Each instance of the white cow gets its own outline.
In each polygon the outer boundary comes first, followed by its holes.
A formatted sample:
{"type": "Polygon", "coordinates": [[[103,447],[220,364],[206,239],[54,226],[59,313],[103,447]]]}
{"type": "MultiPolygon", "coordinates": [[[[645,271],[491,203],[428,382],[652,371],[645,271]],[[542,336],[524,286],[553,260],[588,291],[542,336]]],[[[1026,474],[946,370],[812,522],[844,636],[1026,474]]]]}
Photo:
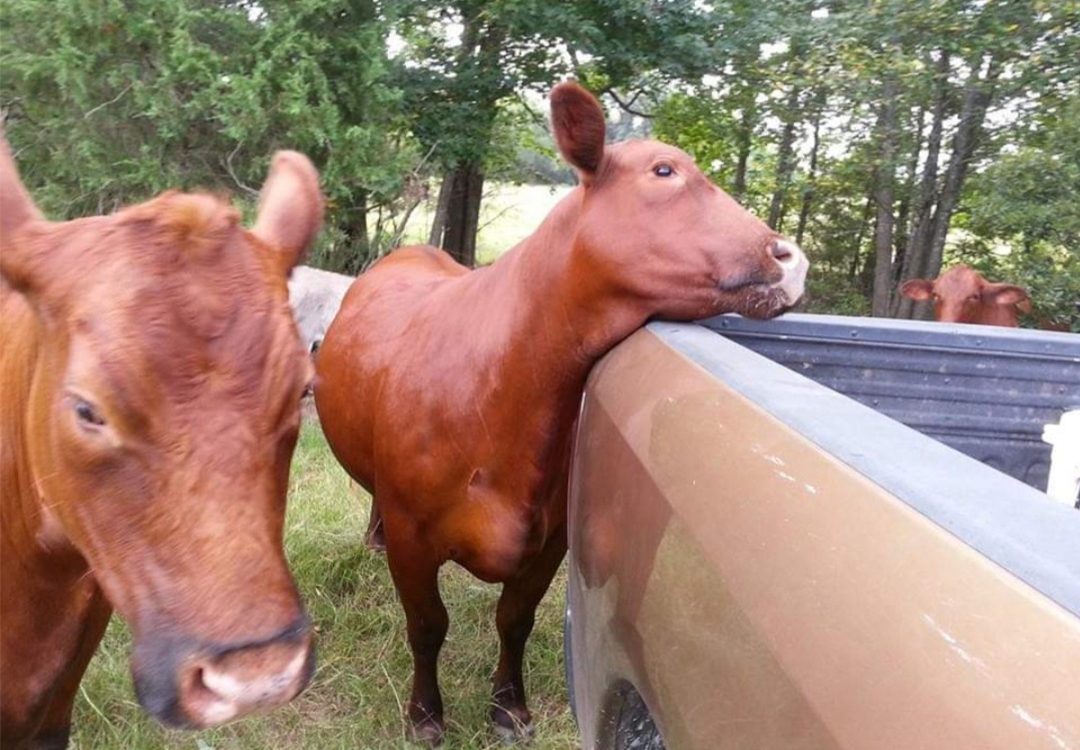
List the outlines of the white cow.
{"type": "Polygon", "coordinates": [[[302,338],[309,352],[314,352],[321,343],[327,329],[337,313],[344,295],[355,279],[351,276],[326,271],[306,266],[296,266],[288,282],[290,304],[302,338]]]}

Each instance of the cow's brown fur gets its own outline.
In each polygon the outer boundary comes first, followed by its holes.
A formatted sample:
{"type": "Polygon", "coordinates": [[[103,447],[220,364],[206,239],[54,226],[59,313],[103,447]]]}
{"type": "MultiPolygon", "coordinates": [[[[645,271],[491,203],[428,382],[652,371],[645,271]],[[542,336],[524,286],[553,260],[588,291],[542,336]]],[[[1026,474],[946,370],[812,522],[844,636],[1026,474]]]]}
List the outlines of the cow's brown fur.
{"type": "Polygon", "coordinates": [[[20,181],[6,143],[0,138],[0,316],[4,328],[0,360],[0,671],[0,740],[4,749],[66,746],[75,691],[114,607],[126,619],[134,634],[133,673],[141,702],[158,718],[176,725],[205,726],[282,703],[297,693],[309,678],[313,653],[305,615],[281,549],[288,467],[298,433],[300,396],[312,373],[288,310],[286,274],[313,240],[321,221],[322,201],[314,169],[303,155],[282,151],[274,161],[256,228],[245,232],[235,210],[211,195],[171,193],[112,215],[57,223],[44,221],[20,181]]]}
{"type": "Polygon", "coordinates": [[[375,496],[370,538],[378,545],[384,538],[390,569],[405,611],[414,661],[414,682],[408,710],[415,736],[438,742],[443,732],[443,712],[435,665],[449,622],[436,585],[438,567],[452,559],[485,581],[504,583],[496,618],[502,650],[494,680],[493,721],[504,734],[527,732],[530,724],[522,680],[522,657],[536,609],[566,551],[566,492],[571,433],[587,372],[600,356],[650,318],[690,319],[731,310],[763,318],[780,312],[800,297],[806,268],[805,256],[710,183],[684,152],[653,140],[604,145],[604,116],[594,98],[574,84],[562,84],[552,93],[552,121],[561,153],[579,172],[582,184],[559,203],[534,234],[489,267],[469,271],[433,247],[399,249],[362,276],[350,289],[317,357],[316,405],[328,440],[344,467],[375,496]]]}
{"type": "Polygon", "coordinates": [[[990,282],[968,266],[960,264],[952,267],[935,279],[911,279],[900,285],[900,294],[919,301],[933,300],[936,320],[943,322],[950,322],[1017,327],[1019,312],[1031,312],[1030,299],[1027,291],[1016,285],[990,282]]]}

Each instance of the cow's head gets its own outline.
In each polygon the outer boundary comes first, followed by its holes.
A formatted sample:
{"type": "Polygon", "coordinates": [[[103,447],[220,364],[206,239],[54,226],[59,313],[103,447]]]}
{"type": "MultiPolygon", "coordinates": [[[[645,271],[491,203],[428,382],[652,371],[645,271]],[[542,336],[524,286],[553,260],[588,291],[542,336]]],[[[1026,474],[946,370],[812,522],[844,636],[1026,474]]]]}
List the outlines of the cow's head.
{"type": "Polygon", "coordinates": [[[639,298],[656,316],[687,320],[730,311],[757,318],[771,317],[794,305],[802,295],[808,263],[803,251],[761,222],[708,180],[686,153],[672,146],[649,139],[605,145],[605,116],[596,99],[573,82],[557,85],[551,95],[552,124],[561,155],[578,171],[583,188],[582,213],[574,251],[587,259],[591,275],[620,286],[616,291],[631,299],[639,298]]]}
{"type": "Polygon", "coordinates": [[[965,265],[956,265],[935,279],[911,279],[902,283],[899,290],[902,295],[918,301],[933,300],[936,321],[949,322],[1018,326],[1018,312],[1030,312],[1030,299],[1027,291],[1017,285],[989,282],[977,272],[965,265]]]}
{"type": "Polygon", "coordinates": [[[36,341],[28,403],[3,407],[25,409],[27,458],[43,524],[43,544],[73,546],[85,559],[109,601],[129,623],[134,635],[132,669],[140,702],[158,719],[179,726],[207,727],[288,701],[306,685],[313,667],[313,650],[306,616],[283,554],[282,538],[289,467],[300,424],[300,398],[313,373],[288,309],[286,276],[319,231],[323,207],[316,171],[303,155],[284,151],[275,156],[253,231],[244,230],[234,209],[210,195],[171,193],[112,215],[59,223],[45,222],[22,186],[5,142],[0,141],[0,274],[35,309],[36,341]]]}

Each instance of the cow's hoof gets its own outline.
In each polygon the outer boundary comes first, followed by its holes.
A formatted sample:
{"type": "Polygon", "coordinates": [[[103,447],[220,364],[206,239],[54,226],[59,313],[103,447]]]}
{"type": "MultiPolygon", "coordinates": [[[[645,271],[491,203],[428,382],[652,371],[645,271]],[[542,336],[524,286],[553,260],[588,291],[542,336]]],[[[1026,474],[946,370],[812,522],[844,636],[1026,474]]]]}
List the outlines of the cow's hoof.
{"type": "Polygon", "coordinates": [[[62,729],[43,731],[36,735],[29,743],[29,745],[19,745],[22,747],[27,747],[33,750],[66,750],[69,744],[70,727],[62,729]]]}
{"type": "Polygon", "coordinates": [[[534,725],[531,720],[531,716],[527,709],[514,709],[496,706],[492,712],[492,726],[497,737],[505,744],[529,743],[535,735],[534,725]]]}
{"type": "Polygon", "coordinates": [[[445,730],[442,722],[432,718],[428,718],[420,722],[411,722],[409,734],[412,742],[433,747],[440,745],[443,742],[445,730]]]}
{"type": "Polygon", "coordinates": [[[381,522],[374,530],[368,532],[365,537],[365,543],[367,548],[372,551],[378,553],[385,553],[386,549],[386,545],[385,534],[381,522]]]}

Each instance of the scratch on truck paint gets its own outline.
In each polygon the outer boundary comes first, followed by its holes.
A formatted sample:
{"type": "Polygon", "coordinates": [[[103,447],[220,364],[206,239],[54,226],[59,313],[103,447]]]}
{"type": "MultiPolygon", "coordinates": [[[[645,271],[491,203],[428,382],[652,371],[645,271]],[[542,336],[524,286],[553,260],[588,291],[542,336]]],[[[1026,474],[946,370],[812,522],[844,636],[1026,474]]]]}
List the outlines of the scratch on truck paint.
{"type": "Polygon", "coordinates": [[[1031,726],[1037,729],[1045,729],[1056,745],[1063,750],[1071,750],[1073,746],[1067,743],[1056,727],[1049,725],[1031,714],[1021,706],[1014,704],[1011,708],[1012,713],[1031,726]]]}
{"type": "Polygon", "coordinates": [[[956,654],[964,661],[977,667],[984,672],[988,671],[986,663],[980,659],[973,656],[963,648],[957,639],[943,628],[928,614],[923,614],[922,619],[936,631],[956,654]]]}

